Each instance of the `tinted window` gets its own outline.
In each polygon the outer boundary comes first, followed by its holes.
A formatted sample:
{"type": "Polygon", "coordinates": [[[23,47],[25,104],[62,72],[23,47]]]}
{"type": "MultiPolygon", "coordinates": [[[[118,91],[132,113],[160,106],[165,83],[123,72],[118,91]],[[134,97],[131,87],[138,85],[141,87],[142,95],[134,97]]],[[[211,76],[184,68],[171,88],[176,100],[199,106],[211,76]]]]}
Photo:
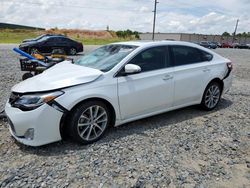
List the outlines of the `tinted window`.
{"type": "Polygon", "coordinates": [[[49,38],[48,41],[51,42],[57,42],[58,41],[57,38],[49,38]]]}
{"type": "Polygon", "coordinates": [[[151,48],[144,51],[135,56],[129,63],[131,64],[135,64],[141,67],[142,72],[154,70],[164,68],[166,67],[166,60],[167,54],[166,47],[153,47],[155,48],[151,48]]]}
{"type": "Polygon", "coordinates": [[[57,41],[63,42],[61,41],[65,41],[65,39],[63,37],[59,37],[55,39],[57,39],[57,41]]]}
{"type": "Polygon", "coordinates": [[[49,37],[47,36],[45,36],[37,40],[39,42],[45,41],[49,41],[49,37]]]}
{"type": "Polygon", "coordinates": [[[204,61],[211,61],[213,59],[213,55],[210,54],[204,51],[201,51],[202,59],[204,61]]]}
{"type": "Polygon", "coordinates": [[[204,61],[208,61],[212,59],[212,55],[208,53],[203,51],[196,48],[184,46],[172,46],[172,51],[175,62],[176,67],[177,66],[181,65],[185,65],[189,64],[202,62],[204,61]],[[211,55],[208,57],[206,56],[211,55]]]}
{"type": "Polygon", "coordinates": [[[73,43],[76,42],[68,38],[62,38],[63,41],[69,43],[73,43]]]}

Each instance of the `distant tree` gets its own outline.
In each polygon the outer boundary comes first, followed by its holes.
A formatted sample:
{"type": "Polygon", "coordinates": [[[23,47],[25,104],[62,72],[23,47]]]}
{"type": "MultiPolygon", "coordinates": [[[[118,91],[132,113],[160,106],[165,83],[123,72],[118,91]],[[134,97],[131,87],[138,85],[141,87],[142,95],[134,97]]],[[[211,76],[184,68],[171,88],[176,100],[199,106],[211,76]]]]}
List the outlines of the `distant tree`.
{"type": "Polygon", "coordinates": [[[239,37],[250,37],[250,32],[245,32],[241,33],[237,33],[236,36],[239,37]]]}
{"type": "Polygon", "coordinates": [[[235,35],[238,37],[240,37],[245,36],[243,34],[239,33],[235,35]]]}
{"type": "Polygon", "coordinates": [[[134,34],[136,39],[140,39],[139,32],[135,31],[134,34]]]}
{"type": "Polygon", "coordinates": [[[116,33],[118,37],[123,38],[124,38],[124,32],[122,31],[117,31],[116,33]]]}
{"type": "Polygon", "coordinates": [[[226,32],[225,32],[221,35],[224,36],[230,36],[230,33],[226,32]]]}
{"type": "Polygon", "coordinates": [[[116,35],[120,38],[134,38],[139,39],[139,32],[135,31],[132,31],[128,29],[123,31],[120,30],[116,32],[116,35]]]}
{"type": "Polygon", "coordinates": [[[250,35],[247,34],[250,34],[248,31],[248,33],[244,32],[242,34],[243,37],[247,37],[250,36],[250,35]]]}

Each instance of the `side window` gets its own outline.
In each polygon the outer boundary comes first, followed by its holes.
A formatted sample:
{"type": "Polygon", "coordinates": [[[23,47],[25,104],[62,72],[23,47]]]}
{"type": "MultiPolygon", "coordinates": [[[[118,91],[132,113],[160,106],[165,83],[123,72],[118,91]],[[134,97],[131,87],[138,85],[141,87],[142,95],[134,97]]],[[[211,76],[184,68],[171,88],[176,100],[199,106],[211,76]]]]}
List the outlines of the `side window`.
{"type": "Polygon", "coordinates": [[[204,51],[201,51],[202,59],[204,61],[211,61],[213,59],[213,55],[204,51]]]}
{"type": "Polygon", "coordinates": [[[196,63],[203,62],[204,60],[202,53],[202,51],[196,48],[185,46],[172,46],[172,49],[173,57],[175,61],[175,66],[186,65],[196,63]]]}
{"type": "Polygon", "coordinates": [[[70,39],[65,38],[61,37],[59,37],[58,40],[60,42],[70,42],[70,39]]]}
{"type": "Polygon", "coordinates": [[[49,37],[48,42],[51,43],[57,42],[57,39],[55,38],[50,38],[49,37]]]}
{"type": "Polygon", "coordinates": [[[166,67],[167,49],[166,47],[153,47],[142,52],[135,56],[135,57],[128,63],[137,65],[141,67],[142,72],[150,71],[164,68],[166,67]]]}

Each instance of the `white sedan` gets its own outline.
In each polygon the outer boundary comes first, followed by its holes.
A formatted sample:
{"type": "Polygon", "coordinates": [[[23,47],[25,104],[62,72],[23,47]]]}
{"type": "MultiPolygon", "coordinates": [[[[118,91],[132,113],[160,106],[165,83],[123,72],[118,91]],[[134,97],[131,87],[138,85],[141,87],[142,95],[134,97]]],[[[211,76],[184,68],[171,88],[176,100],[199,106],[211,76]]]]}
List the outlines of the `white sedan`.
{"type": "Polygon", "coordinates": [[[26,80],[14,86],[10,98],[6,104],[5,110],[9,120],[11,134],[15,139],[24,144],[34,146],[38,146],[58,141],[67,136],[83,144],[89,144],[101,138],[108,126],[115,126],[168,111],[192,105],[200,104],[206,110],[213,110],[218,104],[222,94],[228,90],[232,84],[232,63],[227,59],[208,49],[192,43],[172,41],[162,41],[160,42],[123,42],[102,46],[74,63],[66,61],[56,65],[41,74],[26,80]]]}

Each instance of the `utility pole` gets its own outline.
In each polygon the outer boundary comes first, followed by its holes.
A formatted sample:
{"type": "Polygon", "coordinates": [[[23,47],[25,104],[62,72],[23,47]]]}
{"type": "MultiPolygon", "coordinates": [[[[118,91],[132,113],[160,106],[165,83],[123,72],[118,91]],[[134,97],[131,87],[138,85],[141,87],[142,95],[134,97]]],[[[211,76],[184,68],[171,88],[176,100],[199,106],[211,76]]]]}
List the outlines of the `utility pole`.
{"type": "Polygon", "coordinates": [[[237,30],[239,19],[237,19],[237,20],[234,33],[233,34],[233,39],[232,43],[234,43],[235,39],[235,37],[237,30]]]}
{"type": "Polygon", "coordinates": [[[160,3],[156,1],[158,0],[155,0],[154,9],[153,13],[154,12],[153,28],[152,40],[154,41],[155,33],[155,27],[156,17],[156,13],[157,3],[160,3]]]}

